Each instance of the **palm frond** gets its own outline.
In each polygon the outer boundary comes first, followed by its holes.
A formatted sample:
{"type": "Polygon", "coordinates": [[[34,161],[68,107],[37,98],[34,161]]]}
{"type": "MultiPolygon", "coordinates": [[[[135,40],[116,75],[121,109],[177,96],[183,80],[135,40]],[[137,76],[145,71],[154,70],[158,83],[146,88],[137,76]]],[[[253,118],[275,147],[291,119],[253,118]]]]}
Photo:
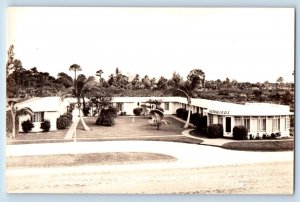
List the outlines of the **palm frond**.
{"type": "Polygon", "coordinates": [[[16,111],[16,115],[17,117],[22,116],[28,115],[33,116],[34,115],[33,111],[29,108],[25,107],[25,108],[20,109],[16,111]]]}

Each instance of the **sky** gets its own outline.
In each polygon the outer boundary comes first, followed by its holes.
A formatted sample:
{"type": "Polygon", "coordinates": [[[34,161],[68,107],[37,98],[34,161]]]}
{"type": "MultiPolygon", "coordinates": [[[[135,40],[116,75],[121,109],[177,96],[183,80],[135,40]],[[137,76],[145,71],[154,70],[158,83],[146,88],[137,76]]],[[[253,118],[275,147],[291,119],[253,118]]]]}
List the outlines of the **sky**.
{"type": "Polygon", "coordinates": [[[173,71],[179,72],[184,79],[192,69],[200,69],[205,72],[206,80],[212,80],[229,78],[242,82],[275,82],[281,75],[287,83],[294,80],[292,73],[294,69],[294,36],[295,28],[294,9],[290,8],[170,8],[107,8],[52,7],[12,7],[7,9],[7,49],[12,43],[15,47],[15,58],[20,59],[24,68],[29,69],[36,66],[39,71],[45,71],[56,77],[59,72],[67,72],[71,77],[75,74],[69,71],[69,67],[75,63],[81,66],[86,76],[95,75],[96,70],[103,69],[105,79],[118,68],[123,74],[130,76],[138,74],[142,77],[146,74],[150,77],[164,77],[171,78],[173,71]]]}

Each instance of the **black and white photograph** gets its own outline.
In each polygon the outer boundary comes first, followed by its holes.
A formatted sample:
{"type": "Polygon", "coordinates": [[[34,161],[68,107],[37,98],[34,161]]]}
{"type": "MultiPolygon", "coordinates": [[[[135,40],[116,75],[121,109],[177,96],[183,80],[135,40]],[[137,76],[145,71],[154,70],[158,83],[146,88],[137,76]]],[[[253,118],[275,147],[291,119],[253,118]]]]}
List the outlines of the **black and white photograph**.
{"type": "Polygon", "coordinates": [[[166,7],[7,7],[6,56],[6,160],[5,183],[7,193],[144,194],[261,194],[294,195],[294,126],[295,92],[294,88],[295,60],[295,8],[236,8],[166,7]]]}

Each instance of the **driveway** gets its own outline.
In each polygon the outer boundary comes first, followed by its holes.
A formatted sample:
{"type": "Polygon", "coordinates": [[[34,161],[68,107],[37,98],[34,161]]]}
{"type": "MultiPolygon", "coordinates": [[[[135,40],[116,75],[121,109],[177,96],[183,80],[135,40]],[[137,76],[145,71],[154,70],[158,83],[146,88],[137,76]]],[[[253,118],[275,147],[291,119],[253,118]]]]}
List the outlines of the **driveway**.
{"type": "Polygon", "coordinates": [[[6,167],[7,192],[12,193],[117,193],[175,194],[196,194],[251,194],[291,194],[293,190],[293,152],[254,152],[227,150],[218,147],[171,142],[143,141],[105,141],[103,142],[76,142],[60,143],[13,145],[7,145],[7,156],[26,156],[30,158],[34,155],[87,153],[104,152],[145,152],[166,154],[175,157],[178,161],[166,162],[102,165],[98,164],[89,164],[77,166],[47,167],[6,167]]]}
{"type": "MultiPolygon", "coordinates": [[[[176,162],[156,163],[158,164],[151,163],[150,165],[140,164],[133,166],[136,168],[149,168],[165,166],[169,168],[172,167],[178,168],[189,167],[196,167],[219,166],[241,164],[243,164],[277,162],[293,162],[293,151],[281,152],[258,152],[240,151],[228,150],[217,147],[201,145],[197,145],[173,142],[145,141],[105,141],[101,142],[76,142],[58,143],[36,144],[12,145],[6,145],[6,156],[27,156],[38,155],[65,154],[88,153],[115,152],[138,152],[159,153],[172,156],[178,159],[176,162]]],[[[110,167],[109,165],[101,167],[110,167]]],[[[122,167],[121,165],[116,168],[122,167]]]]}

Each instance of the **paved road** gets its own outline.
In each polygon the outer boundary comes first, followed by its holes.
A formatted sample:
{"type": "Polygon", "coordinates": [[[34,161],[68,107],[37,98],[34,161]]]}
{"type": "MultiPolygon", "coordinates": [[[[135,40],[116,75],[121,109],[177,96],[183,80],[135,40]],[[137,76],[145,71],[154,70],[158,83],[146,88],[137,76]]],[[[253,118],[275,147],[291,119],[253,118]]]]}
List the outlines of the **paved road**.
{"type": "Polygon", "coordinates": [[[8,168],[6,173],[8,182],[7,189],[10,192],[64,192],[71,193],[75,192],[102,193],[283,193],[291,193],[293,184],[293,152],[254,152],[226,150],[221,148],[199,145],[186,144],[182,143],[149,141],[109,141],[105,142],[89,142],[13,145],[7,145],[7,155],[11,156],[84,153],[105,152],[141,152],[160,153],[172,156],[178,159],[174,162],[138,164],[110,165],[87,165],[67,167],[32,168],[8,168]]]}

